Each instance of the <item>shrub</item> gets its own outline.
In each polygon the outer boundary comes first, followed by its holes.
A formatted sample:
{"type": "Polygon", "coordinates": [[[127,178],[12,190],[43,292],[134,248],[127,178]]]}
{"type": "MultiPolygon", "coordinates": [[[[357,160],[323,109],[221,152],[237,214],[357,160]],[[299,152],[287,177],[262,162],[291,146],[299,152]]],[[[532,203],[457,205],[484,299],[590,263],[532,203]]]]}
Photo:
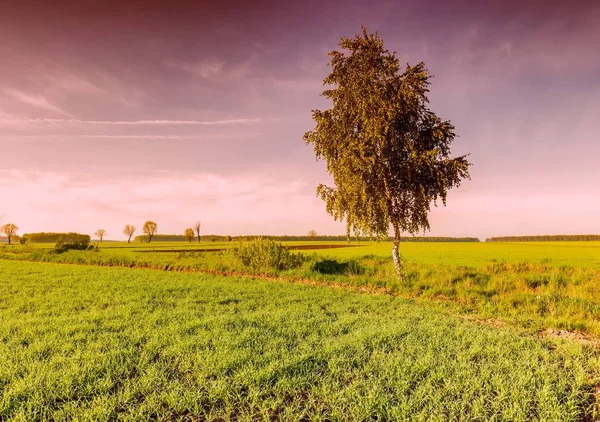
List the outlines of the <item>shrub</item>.
{"type": "Polygon", "coordinates": [[[57,240],[54,249],[57,253],[61,253],[70,250],[89,250],[94,247],[90,245],[90,235],[83,235],[72,233],[65,240],[62,236],[57,240]]]}
{"type": "Polygon", "coordinates": [[[286,270],[299,267],[305,260],[304,255],[292,253],[288,248],[277,242],[267,239],[259,238],[253,241],[243,242],[229,250],[229,253],[243,265],[257,272],[275,270],[286,270]]]}

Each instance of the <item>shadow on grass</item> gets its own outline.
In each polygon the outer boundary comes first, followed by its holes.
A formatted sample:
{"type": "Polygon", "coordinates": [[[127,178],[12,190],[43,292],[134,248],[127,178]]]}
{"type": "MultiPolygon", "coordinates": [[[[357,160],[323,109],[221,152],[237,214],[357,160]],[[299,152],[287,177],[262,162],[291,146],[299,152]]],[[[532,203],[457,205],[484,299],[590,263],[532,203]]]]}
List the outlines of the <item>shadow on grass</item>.
{"type": "Polygon", "coordinates": [[[339,262],[336,260],[323,260],[314,263],[312,269],[314,271],[323,274],[344,274],[347,269],[349,264],[346,262],[339,262]]]}

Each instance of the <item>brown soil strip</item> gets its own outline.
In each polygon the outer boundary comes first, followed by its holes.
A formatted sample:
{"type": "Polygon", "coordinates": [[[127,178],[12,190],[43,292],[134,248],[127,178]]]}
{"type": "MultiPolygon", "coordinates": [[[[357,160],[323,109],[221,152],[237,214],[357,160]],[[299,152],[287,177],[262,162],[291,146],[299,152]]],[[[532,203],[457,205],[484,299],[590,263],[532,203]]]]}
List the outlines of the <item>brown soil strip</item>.
{"type": "MultiPolygon", "coordinates": [[[[149,248],[146,250],[139,250],[134,252],[141,252],[145,253],[152,252],[162,253],[171,252],[179,253],[184,252],[218,252],[225,251],[227,248],[207,248],[197,249],[199,248],[191,249],[193,248],[185,249],[156,249],[150,250],[149,248]]],[[[288,249],[293,250],[308,250],[331,249],[342,248],[355,247],[359,247],[362,245],[345,245],[326,244],[322,245],[295,245],[287,246],[288,249]]]]}
{"type": "Polygon", "coordinates": [[[600,338],[595,337],[584,333],[578,332],[574,332],[566,330],[548,328],[539,334],[540,336],[545,338],[566,340],[573,341],[589,346],[595,347],[600,349],[600,338]]]}

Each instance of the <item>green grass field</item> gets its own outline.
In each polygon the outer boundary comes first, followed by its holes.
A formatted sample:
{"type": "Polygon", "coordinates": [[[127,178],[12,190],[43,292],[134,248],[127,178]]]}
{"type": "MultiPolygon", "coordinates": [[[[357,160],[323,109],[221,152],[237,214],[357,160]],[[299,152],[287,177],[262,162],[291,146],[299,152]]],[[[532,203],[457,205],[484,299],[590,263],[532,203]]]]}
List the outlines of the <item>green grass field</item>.
{"type": "Polygon", "coordinates": [[[0,419],[28,420],[366,420],[370,419],[559,421],[580,420],[591,406],[591,390],[598,358],[593,351],[575,343],[554,343],[512,330],[477,325],[431,304],[329,288],[304,286],[288,283],[159,271],[3,261],[0,265],[0,419]]]}
{"type": "MultiPolygon", "coordinates": [[[[363,242],[357,247],[300,251],[305,257],[300,267],[283,270],[246,268],[228,249],[223,252],[192,252],[199,247],[225,249],[235,245],[227,242],[130,244],[106,241],[95,251],[52,252],[52,245],[0,246],[0,420],[426,420],[593,420],[597,407],[594,398],[600,384],[600,294],[600,242],[490,243],[403,243],[404,279],[396,278],[389,254],[391,245],[363,242]]],[[[285,245],[316,245],[309,242],[289,242],[285,245]]]]}

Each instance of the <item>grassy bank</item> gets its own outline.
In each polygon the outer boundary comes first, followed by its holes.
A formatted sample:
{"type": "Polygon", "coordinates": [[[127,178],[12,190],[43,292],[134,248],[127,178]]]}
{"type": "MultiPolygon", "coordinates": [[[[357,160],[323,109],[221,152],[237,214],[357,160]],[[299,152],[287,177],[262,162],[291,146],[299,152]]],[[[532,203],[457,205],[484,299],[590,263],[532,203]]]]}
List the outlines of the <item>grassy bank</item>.
{"type": "Polygon", "coordinates": [[[485,327],[452,315],[438,306],[385,296],[359,294],[341,289],[315,288],[294,284],[183,273],[2,261],[0,267],[0,419],[31,420],[193,420],[264,419],[365,420],[369,419],[561,421],[580,420],[590,408],[591,388],[595,382],[596,354],[583,346],[530,338],[512,330],[485,327]]]}

